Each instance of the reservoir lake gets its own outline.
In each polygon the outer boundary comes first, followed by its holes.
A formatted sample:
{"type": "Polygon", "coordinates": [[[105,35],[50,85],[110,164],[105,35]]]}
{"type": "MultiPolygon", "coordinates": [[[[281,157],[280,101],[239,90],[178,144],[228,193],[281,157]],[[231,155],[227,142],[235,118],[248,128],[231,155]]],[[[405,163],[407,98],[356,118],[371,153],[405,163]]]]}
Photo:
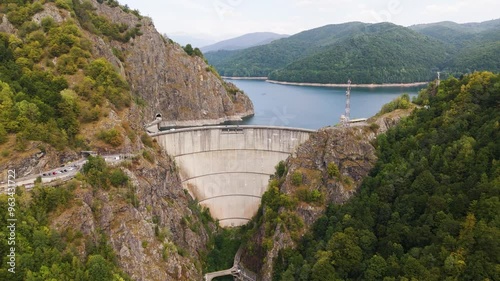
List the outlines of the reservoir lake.
{"type": "MultiPolygon", "coordinates": [[[[269,83],[262,80],[226,80],[234,84],[248,95],[254,104],[255,115],[237,123],[243,125],[260,125],[281,126],[314,129],[337,124],[340,120],[340,116],[345,113],[346,95],[346,88],[285,85],[269,83]]],[[[417,96],[418,92],[427,86],[415,87],[394,87],[360,88],[355,87],[351,89],[351,119],[362,118],[368,118],[379,112],[383,105],[407,92],[411,97],[417,96]]]]}

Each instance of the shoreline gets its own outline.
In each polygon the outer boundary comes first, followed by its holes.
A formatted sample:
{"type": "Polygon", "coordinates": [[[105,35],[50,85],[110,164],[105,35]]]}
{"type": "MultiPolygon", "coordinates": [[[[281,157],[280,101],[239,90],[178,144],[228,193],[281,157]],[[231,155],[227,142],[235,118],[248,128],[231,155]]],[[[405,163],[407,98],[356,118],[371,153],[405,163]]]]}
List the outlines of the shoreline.
{"type": "MultiPolygon", "coordinates": [[[[348,86],[348,84],[318,83],[296,82],[287,82],[283,81],[269,80],[268,77],[234,77],[222,76],[223,79],[234,80],[264,80],[269,83],[285,85],[301,86],[324,87],[333,87],[344,88],[348,86]]],[[[356,87],[361,88],[368,88],[391,87],[401,87],[401,88],[422,86],[431,83],[429,82],[414,82],[412,83],[393,83],[371,84],[351,84],[351,87],[356,88],[356,87]]]]}
{"type": "MultiPolygon", "coordinates": [[[[394,83],[372,84],[351,84],[351,87],[368,88],[391,87],[414,87],[419,86],[426,85],[430,82],[415,82],[413,83],[394,83]]],[[[348,86],[348,84],[334,84],[308,83],[290,82],[286,82],[271,80],[267,80],[265,81],[271,83],[276,84],[287,85],[302,86],[325,87],[339,87],[343,88],[348,86]]]]}
{"type": "Polygon", "coordinates": [[[203,119],[181,120],[163,120],[158,123],[159,126],[165,128],[194,127],[216,125],[221,125],[227,122],[240,122],[255,115],[254,110],[248,110],[238,114],[226,116],[214,119],[203,119]]]}
{"type": "Polygon", "coordinates": [[[224,79],[233,80],[266,80],[267,82],[268,78],[269,77],[236,77],[220,76],[224,79]]]}

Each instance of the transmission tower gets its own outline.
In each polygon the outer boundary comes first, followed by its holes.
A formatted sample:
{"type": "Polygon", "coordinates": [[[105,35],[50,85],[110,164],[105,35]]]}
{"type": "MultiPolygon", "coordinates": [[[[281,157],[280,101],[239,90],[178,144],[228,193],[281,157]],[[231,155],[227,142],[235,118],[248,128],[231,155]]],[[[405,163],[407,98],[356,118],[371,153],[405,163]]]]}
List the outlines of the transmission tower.
{"type": "Polygon", "coordinates": [[[349,79],[348,81],[346,95],[346,101],[345,114],[341,116],[341,121],[344,127],[349,127],[350,115],[350,100],[351,84],[351,80],[349,79]]]}

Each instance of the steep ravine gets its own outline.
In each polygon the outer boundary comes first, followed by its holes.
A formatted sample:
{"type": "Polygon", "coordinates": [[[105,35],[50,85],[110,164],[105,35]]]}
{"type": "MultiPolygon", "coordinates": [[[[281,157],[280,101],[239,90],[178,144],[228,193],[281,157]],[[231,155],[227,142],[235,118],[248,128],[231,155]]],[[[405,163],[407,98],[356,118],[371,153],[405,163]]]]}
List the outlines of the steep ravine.
{"type": "MultiPolygon", "coordinates": [[[[131,185],[127,188],[96,189],[82,181],[76,181],[73,199],[69,208],[52,213],[50,219],[52,227],[63,233],[74,232],[81,236],[76,250],[84,257],[88,253],[91,242],[107,241],[116,256],[116,263],[134,280],[202,280],[202,255],[210,236],[216,230],[213,223],[203,223],[199,209],[182,188],[176,165],[156,144],[146,145],[141,140],[144,125],[158,113],[167,121],[193,125],[212,124],[253,114],[253,106],[249,98],[233,86],[222,81],[201,58],[188,56],[181,47],[160,35],[155,29],[151,19],[138,17],[121,9],[91,0],[96,12],[116,23],[124,23],[131,27],[140,26],[141,34],[126,43],[115,41],[81,28],[83,36],[92,42],[92,58],[105,57],[127,81],[136,103],[120,111],[111,110],[97,122],[83,125],[81,129],[90,149],[109,153],[131,153],[139,156],[119,167],[128,175],[131,185]],[[118,147],[105,146],[96,141],[94,135],[99,129],[118,128],[125,141],[118,147]],[[135,132],[135,137],[130,137],[126,129],[135,132]]],[[[368,173],[375,159],[372,141],[378,133],[385,131],[387,124],[393,124],[401,115],[378,118],[376,126],[341,129],[326,128],[313,135],[286,163],[287,172],[279,191],[289,197],[296,196],[297,186],[291,182],[294,172],[302,173],[302,188],[321,191],[325,196],[321,204],[298,203],[293,210],[280,209],[280,213],[293,212],[305,225],[298,233],[292,233],[280,224],[275,225],[271,236],[267,235],[263,225],[258,228],[252,240],[256,247],[242,256],[246,265],[262,274],[264,280],[270,280],[273,261],[280,249],[295,246],[296,236],[302,235],[324,210],[327,202],[343,203],[355,192],[362,178],[368,173]],[[327,169],[330,162],[337,165],[343,178],[329,178],[327,169]],[[262,246],[265,239],[273,242],[269,250],[264,253],[262,246]]],[[[9,168],[17,169],[22,176],[47,170],[80,157],[79,152],[68,149],[60,151],[48,146],[44,149],[47,153],[39,158],[41,142],[31,142],[23,153],[14,152],[6,165],[0,165],[1,170],[9,168]]],[[[73,14],[49,2],[44,4],[44,10],[31,17],[38,22],[45,17],[51,17],[58,23],[75,19],[73,14]]],[[[0,31],[12,34],[17,32],[4,15],[0,24],[0,31]]]]}

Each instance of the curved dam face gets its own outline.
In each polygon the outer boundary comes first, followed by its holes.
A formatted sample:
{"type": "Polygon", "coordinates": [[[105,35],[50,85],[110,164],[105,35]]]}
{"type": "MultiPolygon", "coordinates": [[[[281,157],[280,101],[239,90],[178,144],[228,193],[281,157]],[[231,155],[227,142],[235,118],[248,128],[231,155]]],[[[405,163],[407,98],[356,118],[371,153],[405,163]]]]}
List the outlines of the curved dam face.
{"type": "Polygon", "coordinates": [[[212,126],[181,129],[161,132],[153,135],[168,154],[174,157],[179,168],[184,188],[205,207],[209,208],[212,216],[219,220],[221,227],[245,225],[258,210],[262,195],[266,190],[270,175],[274,174],[276,165],[282,160],[286,159],[299,145],[307,140],[312,130],[278,127],[248,126],[212,126]]]}

